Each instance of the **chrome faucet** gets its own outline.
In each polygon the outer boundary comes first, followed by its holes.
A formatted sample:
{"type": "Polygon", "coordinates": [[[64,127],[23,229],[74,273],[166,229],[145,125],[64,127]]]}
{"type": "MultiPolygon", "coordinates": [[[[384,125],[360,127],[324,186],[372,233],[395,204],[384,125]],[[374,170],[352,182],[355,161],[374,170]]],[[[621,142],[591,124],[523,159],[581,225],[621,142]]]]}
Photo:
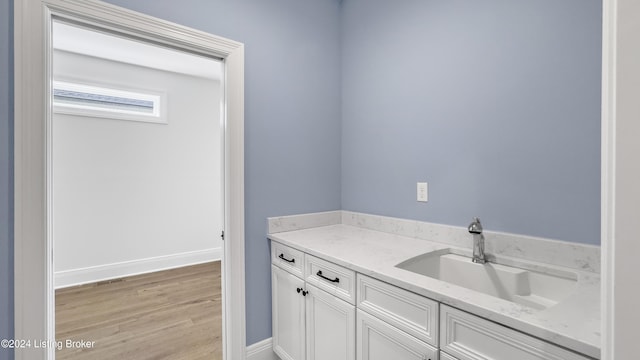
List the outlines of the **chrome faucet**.
{"type": "Polygon", "coordinates": [[[485,255],[484,250],[484,236],[482,233],[483,229],[479,218],[474,217],[473,222],[468,226],[468,230],[473,236],[473,256],[472,260],[474,263],[478,263],[482,264],[486,263],[485,255]]]}

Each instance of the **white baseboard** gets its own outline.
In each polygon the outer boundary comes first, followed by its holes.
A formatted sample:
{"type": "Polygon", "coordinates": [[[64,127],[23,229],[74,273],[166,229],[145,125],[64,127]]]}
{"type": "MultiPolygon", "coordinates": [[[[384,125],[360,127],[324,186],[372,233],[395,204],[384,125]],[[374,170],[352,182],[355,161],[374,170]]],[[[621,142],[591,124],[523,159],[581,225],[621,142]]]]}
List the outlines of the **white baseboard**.
{"type": "Polygon", "coordinates": [[[163,270],[202,263],[219,260],[221,259],[222,252],[222,248],[210,249],[190,252],[122,262],[77,269],[61,271],[55,273],[55,287],[56,289],[113,279],[163,270]]]}
{"type": "Polygon", "coordinates": [[[269,338],[253,344],[247,347],[246,352],[246,360],[280,360],[278,356],[273,352],[272,347],[272,338],[269,338]]]}

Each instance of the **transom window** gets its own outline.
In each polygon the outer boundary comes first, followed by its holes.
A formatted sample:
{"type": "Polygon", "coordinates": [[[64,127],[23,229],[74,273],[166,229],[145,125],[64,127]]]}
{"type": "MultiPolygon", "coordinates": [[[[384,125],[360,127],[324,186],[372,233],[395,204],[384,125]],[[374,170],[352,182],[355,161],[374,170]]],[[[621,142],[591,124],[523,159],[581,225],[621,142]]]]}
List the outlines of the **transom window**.
{"type": "Polygon", "coordinates": [[[166,119],[161,108],[163,104],[164,95],[129,91],[68,82],[53,81],[53,99],[54,111],[58,113],[85,116],[159,123],[167,123],[166,119]]]}

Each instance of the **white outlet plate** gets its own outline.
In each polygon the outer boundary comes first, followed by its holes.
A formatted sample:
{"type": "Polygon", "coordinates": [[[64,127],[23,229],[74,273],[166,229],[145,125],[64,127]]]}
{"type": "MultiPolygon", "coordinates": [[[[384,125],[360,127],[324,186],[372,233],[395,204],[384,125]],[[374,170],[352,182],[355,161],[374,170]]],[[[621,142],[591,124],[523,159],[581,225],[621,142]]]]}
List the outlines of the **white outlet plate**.
{"type": "Polygon", "coordinates": [[[417,201],[420,202],[427,202],[428,200],[428,183],[424,182],[418,182],[417,185],[417,201]]]}

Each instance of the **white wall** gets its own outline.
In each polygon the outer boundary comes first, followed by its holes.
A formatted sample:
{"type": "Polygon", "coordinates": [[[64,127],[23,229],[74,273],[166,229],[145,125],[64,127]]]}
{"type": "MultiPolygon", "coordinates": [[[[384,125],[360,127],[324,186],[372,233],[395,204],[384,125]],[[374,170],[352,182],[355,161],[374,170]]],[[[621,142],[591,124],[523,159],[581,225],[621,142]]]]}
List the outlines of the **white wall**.
{"type": "Polygon", "coordinates": [[[149,271],[219,258],[222,221],[220,102],[220,85],[217,81],[147,68],[60,51],[56,51],[54,57],[54,79],[59,80],[84,80],[90,83],[101,83],[108,87],[148,89],[167,93],[168,125],[58,114],[53,115],[53,162],[54,250],[57,287],[149,271]]]}

